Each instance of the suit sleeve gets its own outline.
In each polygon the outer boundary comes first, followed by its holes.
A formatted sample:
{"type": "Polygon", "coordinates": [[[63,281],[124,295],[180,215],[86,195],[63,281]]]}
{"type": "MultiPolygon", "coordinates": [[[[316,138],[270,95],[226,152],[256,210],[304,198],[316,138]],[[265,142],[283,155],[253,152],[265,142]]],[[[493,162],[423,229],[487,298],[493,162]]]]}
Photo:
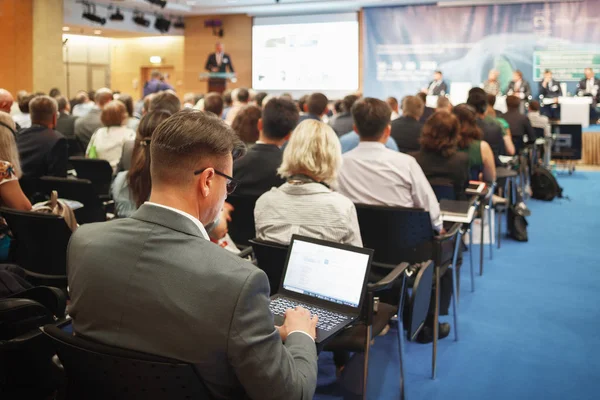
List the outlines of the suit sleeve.
{"type": "Polygon", "coordinates": [[[527,99],[531,96],[532,92],[531,89],[531,85],[527,82],[525,86],[524,95],[525,95],[525,99],[527,99]]]}
{"type": "Polygon", "coordinates": [[[210,72],[213,65],[211,58],[212,60],[212,54],[210,54],[207,59],[205,66],[205,70],[206,70],[210,72]]]}
{"type": "Polygon", "coordinates": [[[66,177],[67,175],[68,152],[66,139],[60,138],[55,144],[49,153],[48,158],[48,174],[51,176],[62,177],[66,177]]]}
{"type": "Polygon", "coordinates": [[[238,298],[231,324],[228,347],[228,356],[238,378],[250,398],[268,400],[282,399],[299,400],[312,399],[316,388],[317,372],[317,363],[316,344],[306,335],[296,333],[289,336],[284,346],[278,332],[274,327],[273,317],[268,306],[269,283],[264,272],[256,268],[247,279],[238,298]]]}
{"type": "Polygon", "coordinates": [[[233,73],[235,72],[234,69],[232,62],[232,60],[230,56],[228,54],[227,57],[229,61],[228,65],[229,65],[230,72],[233,73]]]}

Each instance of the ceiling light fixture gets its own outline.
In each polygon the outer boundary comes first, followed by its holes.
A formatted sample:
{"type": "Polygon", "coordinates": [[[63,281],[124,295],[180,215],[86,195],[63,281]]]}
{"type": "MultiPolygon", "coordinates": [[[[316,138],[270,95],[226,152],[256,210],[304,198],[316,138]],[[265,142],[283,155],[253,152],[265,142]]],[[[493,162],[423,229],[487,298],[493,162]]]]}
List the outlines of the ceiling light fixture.
{"type": "Polygon", "coordinates": [[[145,0],[148,2],[154,5],[159,6],[162,8],[165,8],[167,1],[165,0],[145,0]]]}
{"type": "Polygon", "coordinates": [[[171,24],[171,21],[165,18],[161,15],[157,15],[156,18],[154,26],[159,32],[164,33],[168,32],[170,28],[171,24]]]}
{"type": "Polygon", "coordinates": [[[102,31],[100,30],[95,30],[92,32],[96,35],[101,35],[102,33],[102,31]]]}
{"type": "Polygon", "coordinates": [[[179,29],[185,29],[185,25],[184,22],[183,17],[178,17],[177,21],[173,24],[174,28],[179,29]]]}
{"type": "Polygon", "coordinates": [[[143,13],[140,12],[135,10],[133,18],[133,22],[138,25],[145,27],[147,27],[150,25],[150,21],[144,17],[143,13]]]}
{"type": "Polygon", "coordinates": [[[85,8],[85,9],[82,15],[82,18],[87,19],[92,22],[104,25],[106,24],[106,18],[103,18],[97,15],[96,14],[96,8],[95,4],[83,3],[85,8]]]}
{"type": "Polygon", "coordinates": [[[70,31],[70,27],[66,26],[65,25],[62,29],[62,31],[66,32],[70,31]]]}
{"type": "Polygon", "coordinates": [[[117,8],[115,13],[111,14],[109,18],[112,21],[123,21],[124,19],[124,15],[121,13],[119,8],[117,8]]]}

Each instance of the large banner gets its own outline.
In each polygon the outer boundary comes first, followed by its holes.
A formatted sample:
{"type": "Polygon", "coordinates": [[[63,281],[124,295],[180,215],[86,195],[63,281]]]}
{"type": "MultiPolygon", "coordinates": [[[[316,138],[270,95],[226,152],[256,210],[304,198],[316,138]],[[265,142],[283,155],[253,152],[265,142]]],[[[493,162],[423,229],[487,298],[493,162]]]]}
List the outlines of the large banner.
{"type": "Polygon", "coordinates": [[[490,69],[497,69],[501,74],[501,87],[505,92],[514,70],[522,70],[525,79],[531,83],[533,94],[537,97],[539,84],[546,68],[553,71],[555,79],[568,84],[568,91],[574,94],[576,84],[583,76],[583,68],[590,67],[600,73],[600,0],[587,0],[582,2],[521,4],[479,6],[443,7],[434,5],[369,8],[364,9],[364,91],[365,95],[383,98],[390,96],[400,97],[415,93],[427,87],[435,70],[441,70],[451,92],[451,83],[468,82],[477,87],[486,80],[490,69]]]}

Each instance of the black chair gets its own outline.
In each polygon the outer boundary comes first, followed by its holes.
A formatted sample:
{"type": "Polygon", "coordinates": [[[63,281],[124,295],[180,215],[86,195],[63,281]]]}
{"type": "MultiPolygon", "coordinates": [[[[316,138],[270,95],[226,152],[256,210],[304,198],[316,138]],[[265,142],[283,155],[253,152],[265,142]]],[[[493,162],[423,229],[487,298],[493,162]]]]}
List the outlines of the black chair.
{"type": "Polygon", "coordinates": [[[269,280],[270,288],[270,295],[276,294],[279,288],[283,273],[283,269],[286,261],[288,250],[288,246],[267,242],[261,241],[257,239],[251,239],[249,241],[258,267],[266,273],[269,280]]]}
{"type": "Polygon", "coordinates": [[[0,299],[0,391],[6,399],[37,399],[50,398],[60,385],[62,378],[59,370],[55,368],[52,359],[55,353],[49,342],[38,328],[47,324],[60,323],[64,321],[66,298],[64,294],[60,289],[40,286],[18,293],[6,298],[0,299]]]}
{"type": "Polygon", "coordinates": [[[236,245],[243,247],[250,246],[250,239],[256,238],[254,214],[254,208],[259,196],[242,196],[233,194],[227,197],[227,202],[233,206],[234,210],[231,215],[232,219],[228,226],[228,233],[236,245]]]}
{"type": "Polygon", "coordinates": [[[74,138],[67,138],[66,141],[67,139],[68,154],[69,158],[74,157],[83,157],[85,152],[81,144],[78,139],[74,138]]]}
{"type": "Polygon", "coordinates": [[[2,207],[0,211],[0,215],[5,219],[14,237],[14,244],[11,243],[11,248],[9,256],[13,262],[24,269],[29,280],[36,284],[60,287],[66,290],[67,283],[66,270],[66,256],[67,248],[72,232],[62,217],[50,214],[45,214],[29,211],[19,211],[2,207]]]}
{"type": "Polygon", "coordinates": [[[50,338],[66,375],[66,400],[106,400],[104,399],[123,400],[135,399],[156,400],[212,399],[208,391],[193,365],[180,361],[100,344],[78,335],[75,336],[60,329],[53,325],[47,325],[42,329],[46,336],[50,338]]]}
{"type": "Polygon", "coordinates": [[[40,188],[40,182],[39,178],[27,178],[23,177],[19,179],[19,183],[22,190],[25,195],[31,202],[33,204],[47,200],[47,198],[42,192],[40,188]]]}
{"type": "Polygon", "coordinates": [[[113,169],[108,161],[101,159],[90,159],[79,156],[74,157],[69,157],[69,161],[73,166],[77,173],[77,178],[89,180],[100,198],[104,200],[110,198],[110,191],[113,175],[113,169]]]}
{"type": "Polygon", "coordinates": [[[40,180],[40,186],[43,193],[49,196],[53,189],[57,191],[59,198],[78,201],[85,206],[74,211],[78,224],[106,221],[107,217],[106,212],[106,208],[112,201],[103,202],[94,189],[90,180],[52,177],[42,177],[40,180]]]}
{"type": "MultiPolygon", "coordinates": [[[[396,207],[388,207],[364,205],[356,205],[357,213],[364,247],[375,249],[374,260],[379,263],[387,265],[387,270],[400,263],[416,264],[429,260],[433,260],[435,267],[435,289],[434,334],[432,358],[432,379],[436,377],[436,369],[440,289],[440,278],[449,266],[454,266],[454,272],[452,300],[454,323],[455,340],[458,340],[457,313],[458,309],[457,300],[458,293],[457,286],[459,273],[456,262],[458,254],[458,248],[462,233],[460,229],[461,224],[454,224],[445,235],[435,235],[431,223],[429,213],[420,209],[396,207]]],[[[372,270],[383,269],[374,264],[372,270]]]]}

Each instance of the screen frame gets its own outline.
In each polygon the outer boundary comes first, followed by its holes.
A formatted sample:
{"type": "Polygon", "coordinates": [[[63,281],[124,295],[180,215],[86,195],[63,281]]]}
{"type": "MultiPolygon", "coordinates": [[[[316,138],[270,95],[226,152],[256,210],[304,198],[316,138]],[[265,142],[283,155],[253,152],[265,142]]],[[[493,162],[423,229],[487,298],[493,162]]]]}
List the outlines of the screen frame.
{"type": "Polygon", "coordinates": [[[318,305],[324,308],[331,309],[348,314],[358,314],[362,309],[366,293],[368,280],[370,273],[374,250],[367,248],[357,247],[353,246],[294,234],[291,239],[279,287],[277,294],[282,295],[286,297],[293,298],[301,302],[318,305]],[[357,308],[347,305],[339,304],[296,292],[288,290],[284,288],[284,282],[292,252],[294,243],[296,240],[343,250],[361,254],[368,255],[368,259],[359,302],[357,308]]]}

